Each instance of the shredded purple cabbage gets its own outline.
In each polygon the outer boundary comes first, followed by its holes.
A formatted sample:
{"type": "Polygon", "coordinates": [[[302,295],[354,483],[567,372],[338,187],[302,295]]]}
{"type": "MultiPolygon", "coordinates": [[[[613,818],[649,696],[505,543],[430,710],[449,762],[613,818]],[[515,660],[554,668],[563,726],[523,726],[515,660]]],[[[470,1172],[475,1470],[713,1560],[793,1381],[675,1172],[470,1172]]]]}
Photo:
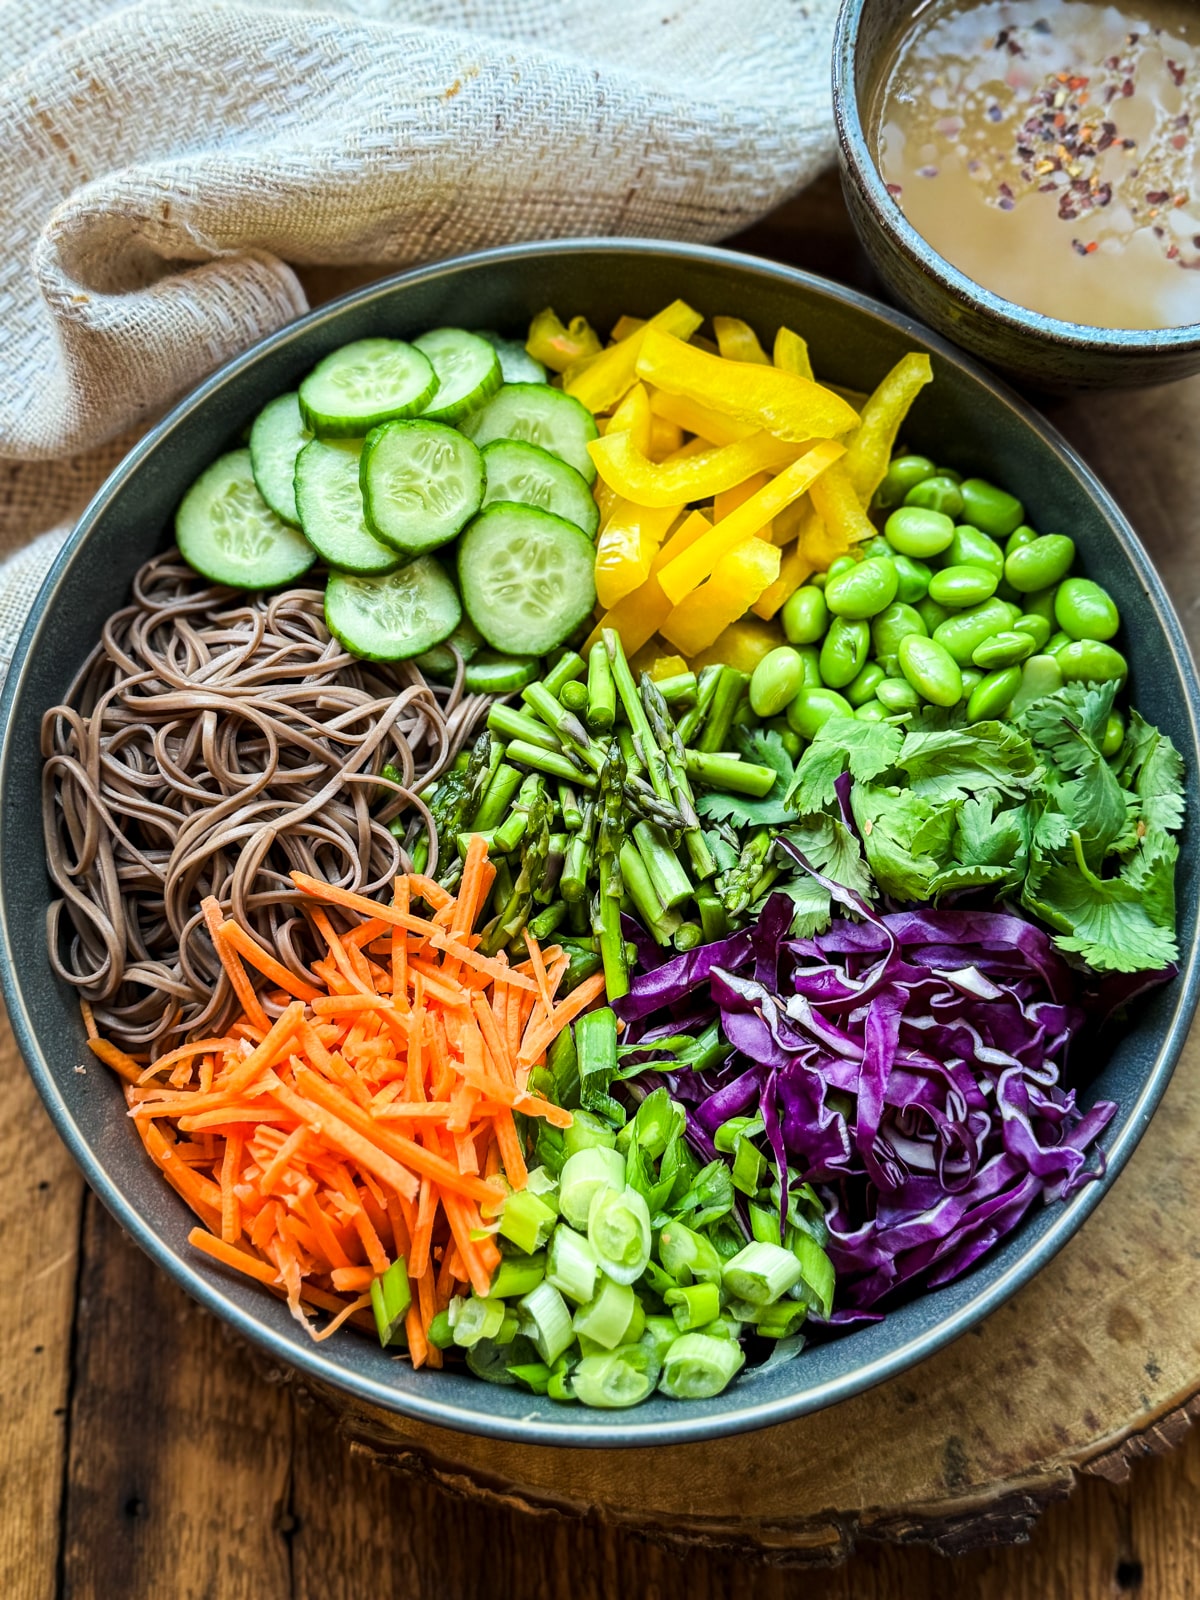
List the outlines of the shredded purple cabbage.
{"type": "Polygon", "coordinates": [[[755,927],[673,958],[636,977],[629,995],[615,1004],[632,1045],[718,1018],[733,1050],[723,1066],[706,1074],[671,1073],[662,1078],[686,1105],[693,1143],[710,1149],[713,1132],[731,1116],[760,1113],[781,1178],[788,1166],[823,1190],[841,1321],[850,1320],[901,1288],[941,1286],[963,1273],[1016,1226],[1035,1201],[1063,1199],[1103,1171],[1103,1151],[1089,1169],[1089,1153],[1118,1108],[1108,1101],[1083,1112],[1061,1080],[1068,1045],[1088,1020],[1078,980],[1041,930],[1017,916],[989,911],[911,909],[879,915],[858,896],[814,873],[855,921],[840,916],[817,938],[789,940],[792,903],[781,893],[769,899],[755,927]]]}

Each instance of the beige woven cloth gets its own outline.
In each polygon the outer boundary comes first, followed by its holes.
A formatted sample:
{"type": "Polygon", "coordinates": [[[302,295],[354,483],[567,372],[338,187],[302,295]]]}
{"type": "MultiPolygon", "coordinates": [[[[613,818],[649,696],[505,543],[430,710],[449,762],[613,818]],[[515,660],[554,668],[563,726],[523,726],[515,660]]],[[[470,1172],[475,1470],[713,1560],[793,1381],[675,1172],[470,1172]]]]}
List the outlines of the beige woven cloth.
{"type": "Polygon", "coordinates": [[[397,268],[483,246],[546,236],[624,234],[710,240],[733,234],[801,187],[831,155],[828,48],[836,0],[327,0],[322,4],[205,0],[0,0],[0,558],[0,675],[45,571],[87,499],[145,425],[223,360],[307,309],[296,266],[397,268]]]}

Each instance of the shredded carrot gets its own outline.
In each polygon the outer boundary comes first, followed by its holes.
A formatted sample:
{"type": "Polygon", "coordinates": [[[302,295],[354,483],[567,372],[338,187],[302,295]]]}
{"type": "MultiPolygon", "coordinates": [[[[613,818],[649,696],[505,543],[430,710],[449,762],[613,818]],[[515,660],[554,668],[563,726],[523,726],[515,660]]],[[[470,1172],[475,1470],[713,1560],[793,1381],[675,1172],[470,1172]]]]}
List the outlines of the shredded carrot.
{"type": "Polygon", "coordinates": [[[226,1268],[251,1276],[282,1297],[315,1340],[327,1338],[348,1319],[370,1327],[369,1286],[396,1259],[404,1259],[413,1294],[405,1326],[412,1365],[441,1366],[441,1353],[427,1337],[431,1321],[456,1293],[487,1293],[501,1256],[488,1228],[507,1192],[527,1181],[527,1147],[515,1111],[567,1128],[572,1115],[526,1089],[528,1076],[560,1031],[603,993],[602,974],[555,1002],[568,963],[560,947],[526,936],[527,962],[481,954],[476,926],[484,916],[495,875],[483,836],[473,835],[467,849],[457,895],[418,874],[397,876],[390,905],[293,873],[326,953],[301,980],[210,897],[203,902],[204,921],[242,1011],[223,1034],[182,1044],[145,1065],[96,1035],[94,1019],[85,1012],[91,1051],[125,1080],[128,1110],[151,1158],[201,1220],[189,1242],[226,1268]]]}

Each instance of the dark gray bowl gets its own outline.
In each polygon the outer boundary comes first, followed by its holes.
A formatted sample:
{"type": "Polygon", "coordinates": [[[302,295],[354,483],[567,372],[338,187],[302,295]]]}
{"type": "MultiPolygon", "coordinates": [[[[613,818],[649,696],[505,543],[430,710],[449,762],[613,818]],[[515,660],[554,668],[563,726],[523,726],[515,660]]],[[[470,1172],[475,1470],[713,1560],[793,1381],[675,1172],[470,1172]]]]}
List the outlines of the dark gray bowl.
{"type": "Polygon", "coordinates": [[[1200,372],[1200,324],[1152,330],[1104,329],[1054,318],[1021,307],[980,286],[948,262],[914,229],[887,190],[873,159],[866,135],[869,98],[901,27],[910,23],[917,8],[908,0],[843,0],[836,28],[833,56],[833,96],[843,188],[855,230],[881,277],[895,298],[947,337],[1006,373],[1046,389],[1158,385],[1200,372]]]}
{"type": "Polygon", "coordinates": [[[914,1300],[878,1324],[817,1348],[756,1378],[744,1376],[716,1400],[683,1405],[659,1398],[629,1413],[568,1408],[452,1372],[415,1372],[352,1330],[314,1346],[278,1302],[243,1279],[237,1281],[185,1243],[193,1218],[145,1158],[113,1078],[89,1057],[74,998],[50,974],[43,935],[48,889],[40,841],[39,725],[43,711],[58,701],[109,613],[124,602],[134,569],[170,538],[172,512],[184,489],[272,395],[289,387],[334,345],[371,334],[409,335],[445,321],[517,332],[546,303],[609,326],[622,311],[647,315],[679,295],[707,313],[737,313],[768,335],[784,321],[808,336],[817,370],[834,383],[866,389],[908,349],[930,350],[936,376],[912,414],[905,437],[951,465],[977,470],[1020,492],[1036,525],[1074,534],[1088,570],[1105,582],[1121,605],[1134,691],[1143,714],[1165,727],[1185,756],[1191,806],[1197,798],[1197,682],[1178,620],[1136,536],[1094,476],[1042,420],[958,352],[914,323],[840,287],[786,268],[712,249],[635,241],[572,241],[503,249],[424,269],[353,294],[270,337],[214,375],[137,446],[92,503],[45,584],[20,642],[0,707],[0,971],[15,1033],[53,1120],[96,1192],[130,1234],[194,1297],[272,1355],[367,1402],[447,1427],[523,1441],[588,1446],[676,1443],[765,1425],[834,1403],[900,1371],[960,1335],[1034,1275],[1084,1221],[1128,1158],[1163,1094],[1197,1002],[1197,856],[1189,834],[1179,870],[1183,970],[1176,982],[1152,995],[1082,1098],[1115,1098],[1121,1109],[1107,1136],[1108,1175],[1068,1201],[1031,1214],[1009,1241],[956,1284],[914,1300]]]}

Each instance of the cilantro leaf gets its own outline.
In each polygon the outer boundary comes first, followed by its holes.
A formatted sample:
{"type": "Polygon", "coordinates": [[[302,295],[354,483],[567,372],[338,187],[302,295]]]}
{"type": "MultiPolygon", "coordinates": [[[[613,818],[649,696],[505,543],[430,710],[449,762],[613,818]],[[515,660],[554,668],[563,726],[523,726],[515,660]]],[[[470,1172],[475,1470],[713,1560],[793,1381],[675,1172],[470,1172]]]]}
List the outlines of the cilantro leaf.
{"type": "Polygon", "coordinates": [[[1011,807],[997,811],[998,796],[994,792],[985,791],[978,796],[965,800],[958,812],[955,851],[957,859],[965,865],[978,865],[1012,867],[1027,855],[1031,819],[1027,806],[1011,807]]]}
{"type": "Polygon", "coordinates": [[[1068,782],[1054,784],[1051,793],[1057,808],[1066,818],[1069,830],[1080,838],[1085,858],[1093,869],[1098,869],[1109,852],[1129,826],[1130,814],[1126,791],[1121,788],[1110,766],[1089,738],[1080,738],[1072,744],[1070,754],[1076,776],[1068,782]]]}
{"type": "Polygon", "coordinates": [[[1014,720],[1043,756],[1064,772],[1073,772],[1086,763],[1090,751],[1099,747],[1113,704],[1117,687],[1114,681],[1103,684],[1073,683],[1028,705],[1014,720]]]}
{"type": "Polygon", "coordinates": [[[888,723],[870,723],[851,717],[833,717],[824,724],[797,764],[794,784],[788,798],[799,812],[806,813],[822,810],[835,800],[835,780],[847,769],[859,784],[869,783],[892,767],[903,743],[901,731],[888,723]]]}
{"type": "Polygon", "coordinates": [[[1183,787],[1184,767],[1181,755],[1168,737],[1144,721],[1136,711],[1131,711],[1125,747],[1122,752],[1121,782],[1140,799],[1140,817],[1148,831],[1167,833],[1177,831],[1182,827],[1185,807],[1183,787]]]}
{"type": "Polygon", "coordinates": [[[1018,796],[1032,788],[1043,773],[1031,744],[1012,727],[994,722],[982,722],[965,729],[908,733],[895,764],[908,775],[911,790],[920,796],[943,801],[961,799],[987,788],[1018,796]]]}
{"type": "Polygon", "coordinates": [[[893,787],[856,785],[851,793],[851,808],[863,838],[868,863],[881,891],[902,900],[928,899],[932,880],[945,865],[954,819],[954,805],[937,807],[911,791],[893,787]],[[928,852],[937,848],[937,855],[928,852]]]}
{"type": "Polygon", "coordinates": [[[785,801],[794,777],[795,768],[778,732],[773,729],[756,728],[752,731],[740,730],[737,745],[746,760],[772,768],[777,774],[775,783],[766,796],[758,799],[713,790],[698,794],[695,803],[698,815],[713,821],[727,820],[740,827],[777,826],[790,820],[795,815],[794,808],[785,801]]]}
{"type": "Polygon", "coordinates": [[[781,735],[774,729],[755,728],[751,729],[742,728],[737,731],[736,740],[739,751],[745,760],[772,768],[785,787],[790,784],[794,775],[794,764],[785,747],[781,735]]]}
{"type": "Polygon", "coordinates": [[[874,885],[857,838],[838,818],[819,813],[806,818],[787,830],[786,836],[802,853],[816,871],[870,900],[874,896],[874,885]]]}
{"type": "Polygon", "coordinates": [[[779,891],[789,896],[795,909],[790,932],[794,938],[809,938],[827,930],[831,920],[831,897],[828,891],[808,873],[800,872],[790,880],[773,885],[772,892],[779,891]]]}
{"type": "Polygon", "coordinates": [[[1071,854],[1034,863],[1021,901],[1061,935],[1056,941],[1063,950],[1078,954],[1095,969],[1128,972],[1160,969],[1178,958],[1174,930],[1174,869],[1179,849],[1174,841],[1161,834],[1114,878],[1101,879],[1089,868],[1078,833],[1071,834],[1071,854]]]}

